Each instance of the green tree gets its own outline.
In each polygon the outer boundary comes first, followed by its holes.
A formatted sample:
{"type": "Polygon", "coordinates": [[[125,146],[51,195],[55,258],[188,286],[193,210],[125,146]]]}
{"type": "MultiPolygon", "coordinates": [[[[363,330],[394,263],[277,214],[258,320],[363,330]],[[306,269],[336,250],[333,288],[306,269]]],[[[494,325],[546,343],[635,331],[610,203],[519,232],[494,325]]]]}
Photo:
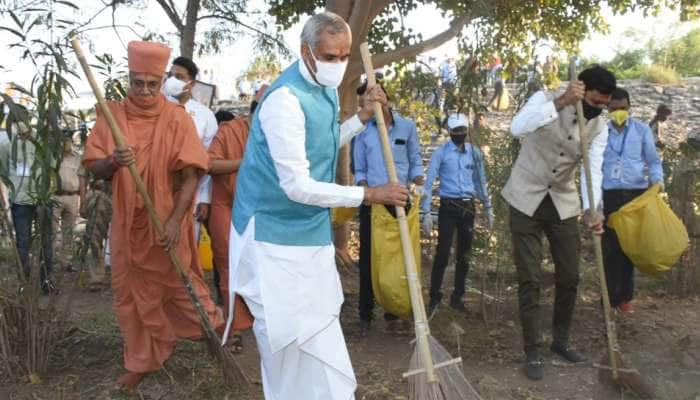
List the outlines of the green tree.
{"type": "Polygon", "coordinates": [[[249,81],[253,81],[256,79],[262,79],[269,80],[273,79],[279,75],[281,71],[281,65],[278,57],[271,53],[259,55],[252,61],[244,73],[242,77],[249,81]]]}
{"type": "Polygon", "coordinates": [[[670,41],[666,44],[652,50],[652,56],[654,63],[673,68],[682,75],[689,76],[700,75],[700,28],[696,28],[684,36],[670,41]]]}

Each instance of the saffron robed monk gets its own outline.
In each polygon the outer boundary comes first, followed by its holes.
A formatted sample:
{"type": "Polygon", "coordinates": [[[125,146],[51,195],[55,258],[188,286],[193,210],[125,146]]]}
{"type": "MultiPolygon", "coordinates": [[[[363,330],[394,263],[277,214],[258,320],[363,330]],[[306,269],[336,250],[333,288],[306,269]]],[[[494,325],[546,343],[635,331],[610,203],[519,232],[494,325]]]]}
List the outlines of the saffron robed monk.
{"type": "Polygon", "coordinates": [[[368,100],[356,115],[339,124],[339,105],[337,89],[343,78],[351,50],[351,34],[348,24],[336,14],[325,12],[313,16],[306,22],[301,35],[301,59],[291,65],[268,88],[253,116],[246,149],[237,179],[230,243],[230,299],[236,293],[243,298],[255,319],[253,329],[261,359],[262,381],[265,398],[269,400],[347,400],[355,397],[356,382],[338,318],[344,297],[335,263],[330,214],[331,207],[357,207],[363,202],[405,206],[409,190],[395,183],[369,188],[333,184],[339,148],[362,130],[373,115],[373,101],[386,104],[386,96],[378,86],[368,87],[368,100]]]}
{"type": "Polygon", "coordinates": [[[121,102],[112,102],[108,105],[125,137],[128,148],[117,149],[105,117],[99,116],[86,144],[83,164],[98,177],[112,181],[113,211],[111,228],[113,308],[124,340],[124,364],[127,371],[117,380],[118,384],[134,389],[146,374],[158,370],[170,356],[178,339],[201,339],[204,334],[199,320],[181,280],[172,266],[166,250],[175,250],[212,325],[218,329],[223,328],[223,318],[210,296],[199,266],[194,235],[192,208],[199,178],[208,167],[209,159],[200,141],[192,119],[182,106],[168,101],[161,93],[161,86],[170,54],[169,48],[162,44],[150,42],[130,42],[128,46],[129,89],[127,98],[121,102]],[[164,234],[161,239],[149,220],[147,210],[126,167],[135,164],[153,201],[158,217],[164,222],[164,234]]]}

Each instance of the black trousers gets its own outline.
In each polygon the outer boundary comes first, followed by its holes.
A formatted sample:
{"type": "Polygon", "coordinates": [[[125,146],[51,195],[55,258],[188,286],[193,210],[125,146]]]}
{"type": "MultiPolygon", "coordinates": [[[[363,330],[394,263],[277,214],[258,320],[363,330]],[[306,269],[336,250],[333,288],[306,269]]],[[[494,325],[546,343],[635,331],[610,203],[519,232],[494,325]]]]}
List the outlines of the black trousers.
{"type": "MultiPolygon", "coordinates": [[[[31,274],[31,267],[29,259],[32,245],[32,232],[35,225],[38,227],[42,219],[50,228],[52,219],[52,211],[50,207],[42,206],[19,204],[11,204],[11,211],[12,222],[15,229],[17,249],[25,278],[29,278],[31,274]]],[[[39,258],[41,262],[40,271],[40,281],[43,282],[50,277],[53,271],[53,234],[52,229],[45,229],[40,232],[41,249],[39,258]]]]}
{"type": "MultiPolygon", "coordinates": [[[[363,204],[359,207],[359,212],[360,228],[359,226],[360,235],[359,239],[360,243],[359,266],[360,277],[359,308],[359,315],[361,320],[368,321],[373,320],[374,297],[371,277],[372,273],[371,258],[371,206],[367,206],[363,204]]],[[[385,313],[384,317],[387,321],[399,319],[398,317],[389,313],[385,313]]]]}
{"type": "MultiPolygon", "coordinates": [[[[610,297],[611,306],[616,307],[622,303],[631,301],[633,297],[634,287],[634,266],[631,261],[624,253],[621,247],[617,236],[614,230],[608,228],[606,224],[602,242],[604,263],[605,268],[608,292],[610,297]]],[[[604,214],[607,221],[610,215],[635,198],[644,193],[645,189],[632,189],[630,190],[603,190],[603,196],[604,214]]]]}
{"type": "Polygon", "coordinates": [[[432,302],[439,302],[442,298],[441,289],[455,231],[457,232],[457,250],[456,255],[454,289],[451,300],[456,302],[461,300],[465,290],[465,285],[469,267],[469,262],[473,236],[474,220],[475,209],[473,200],[441,198],[438,216],[438,242],[431,277],[430,297],[432,302]]]}
{"type": "Polygon", "coordinates": [[[538,351],[542,347],[540,294],[542,290],[542,237],[546,236],[550,246],[551,253],[555,266],[555,299],[553,317],[553,341],[566,346],[568,342],[570,328],[575,305],[579,280],[579,262],[580,244],[577,217],[561,220],[549,194],[543,200],[531,218],[511,206],[510,211],[510,222],[514,259],[518,275],[519,286],[518,291],[519,311],[523,334],[523,339],[525,352],[538,351]]]}

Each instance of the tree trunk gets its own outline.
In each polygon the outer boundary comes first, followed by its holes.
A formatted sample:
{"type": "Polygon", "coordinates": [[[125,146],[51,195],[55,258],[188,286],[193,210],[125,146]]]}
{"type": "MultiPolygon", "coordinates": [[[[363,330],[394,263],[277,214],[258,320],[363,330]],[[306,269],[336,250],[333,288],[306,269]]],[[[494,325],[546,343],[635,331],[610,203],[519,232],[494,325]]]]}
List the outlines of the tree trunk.
{"type": "Polygon", "coordinates": [[[185,23],[182,30],[180,32],[180,55],[191,59],[193,58],[195,42],[197,19],[200,6],[200,0],[188,0],[186,7],[185,23]]]}
{"type": "MultiPolygon", "coordinates": [[[[340,95],[341,121],[345,120],[352,115],[357,108],[357,100],[354,89],[358,86],[359,80],[359,76],[351,80],[345,80],[340,89],[340,95]]],[[[334,229],[334,243],[336,250],[336,257],[339,264],[347,267],[355,264],[349,252],[348,246],[350,238],[350,231],[348,223],[334,229]]],[[[341,148],[339,156],[338,165],[336,176],[336,183],[344,185],[349,185],[353,184],[350,168],[351,152],[351,146],[348,144],[341,148]]]]}
{"type": "MultiPolygon", "coordinates": [[[[339,89],[340,103],[340,117],[342,122],[353,114],[357,106],[356,97],[353,90],[357,85],[359,78],[358,76],[352,77],[346,74],[345,78],[339,89]]],[[[350,231],[348,223],[334,229],[334,243],[336,250],[336,259],[338,264],[343,267],[348,267],[355,264],[349,252],[348,246],[350,237],[350,231]]],[[[340,149],[336,177],[336,183],[343,185],[352,185],[352,178],[350,168],[350,146],[349,144],[340,149]]],[[[351,15],[355,6],[355,2],[363,2],[363,0],[345,1],[328,0],[326,9],[339,15],[347,21],[351,21],[351,15]]],[[[353,38],[353,56],[357,53],[355,50],[355,41],[359,39],[353,38]]],[[[351,31],[354,35],[358,28],[351,26],[351,31]]]]}

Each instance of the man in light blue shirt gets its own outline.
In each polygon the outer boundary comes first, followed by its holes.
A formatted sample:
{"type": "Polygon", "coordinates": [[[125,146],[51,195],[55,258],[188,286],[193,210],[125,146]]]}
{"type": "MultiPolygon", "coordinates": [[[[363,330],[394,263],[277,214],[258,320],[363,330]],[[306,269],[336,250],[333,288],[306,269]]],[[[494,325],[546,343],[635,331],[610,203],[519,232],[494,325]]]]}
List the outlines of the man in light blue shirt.
{"type": "MultiPolygon", "coordinates": [[[[421,188],[424,182],[421,150],[415,123],[384,106],[384,117],[388,127],[390,142],[399,183],[407,186],[412,183],[421,188]]],[[[385,164],[378,129],[376,123],[372,118],[367,124],[365,130],[354,139],[353,156],[355,179],[357,185],[368,187],[375,187],[389,183],[389,179],[385,164]]],[[[360,253],[359,257],[360,279],[359,309],[360,317],[360,332],[363,336],[368,333],[373,315],[374,298],[372,289],[371,274],[371,206],[362,204],[359,209],[360,229],[360,253]]],[[[399,334],[403,330],[400,322],[396,316],[386,313],[385,318],[391,331],[399,334]]],[[[366,89],[366,82],[356,90],[362,104],[366,89]]],[[[394,207],[389,207],[392,212],[394,207]]]]}
{"type": "Polygon", "coordinates": [[[442,299],[441,287],[448,260],[454,232],[457,231],[457,244],[455,282],[450,304],[452,308],[462,312],[466,312],[462,297],[465,291],[465,282],[469,267],[469,260],[473,234],[475,211],[474,199],[479,199],[486,209],[490,229],[493,224],[493,213],[488,190],[483,156],[479,149],[466,141],[469,125],[467,118],[464,114],[452,114],[447,121],[451,139],[436,150],[431,159],[425,185],[425,197],[420,208],[423,213],[423,227],[426,232],[432,232],[432,218],[430,214],[433,184],[437,177],[440,181],[439,195],[440,205],[438,216],[438,243],[431,278],[429,314],[433,312],[442,299]]]}
{"type": "MultiPolygon", "coordinates": [[[[595,171],[596,175],[602,173],[602,196],[600,196],[600,188],[594,188],[594,199],[602,199],[603,212],[606,219],[613,213],[648,189],[650,183],[659,183],[663,188],[663,176],[662,163],[657,152],[654,135],[650,127],[639,120],[629,116],[630,101],[628,92],[618,87],[612,94],[612,99],[608,106],[609,116],[607,145],[602,154],[602,171],[595,171]]],[[[603,251],[607,282],[611,305],[620,311],[628,313],[633,312],[631,304],[634,288],[634,266],[622,250],[615,232],[606,225],[603,237],[603,251]]],[[[588,208],[589,200],[585,195],[586,191],[582,190],[584,194],[584,207],[588,208]]],[[[596,201],[598,208],[601,201],[596,201]]]]}
{"type": "Polygon", "coordinates": [[[457,70],[454,57],[448,57],[440,66],[440,75],[443,85],[450,84],[454,85],[456,83],[457,75],[457,70]]]}
{"type": "Polygon", "coordinates": [[[446,113],[451,109],[455,101],[455,92],[457,81],[457,68],[454,57],[449,57],[439,66],[439,70],[442,92],[442,110],[446,113]]]}

